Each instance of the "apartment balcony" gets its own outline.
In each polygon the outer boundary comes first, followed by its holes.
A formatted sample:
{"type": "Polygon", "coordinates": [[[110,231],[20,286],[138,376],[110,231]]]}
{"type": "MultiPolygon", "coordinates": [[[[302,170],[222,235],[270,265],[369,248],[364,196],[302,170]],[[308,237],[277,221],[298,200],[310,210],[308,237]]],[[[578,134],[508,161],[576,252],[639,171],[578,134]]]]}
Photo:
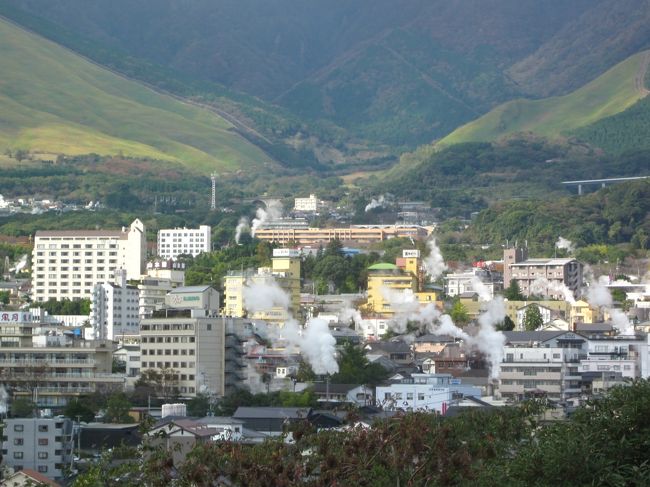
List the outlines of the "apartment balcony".
{"type": "Polygon", "coordinates": [[[532,375],[528,375],[521,372],[500,372],[500,378],[504,380],[516,380],[520,381],[527,380],[545,380],[560,381],[562,378],[562,374],[559,372],[556,373],[552,372],[540,372],[532,375]]]}
{"type": "Polygon", "coordinates": [[[86,359],[0,359],[0,366],[12,367],[35,366],[76,366],[74,367],[83,366],[88,366],[93,367],[97,364],[94,360],[86,359]]]}

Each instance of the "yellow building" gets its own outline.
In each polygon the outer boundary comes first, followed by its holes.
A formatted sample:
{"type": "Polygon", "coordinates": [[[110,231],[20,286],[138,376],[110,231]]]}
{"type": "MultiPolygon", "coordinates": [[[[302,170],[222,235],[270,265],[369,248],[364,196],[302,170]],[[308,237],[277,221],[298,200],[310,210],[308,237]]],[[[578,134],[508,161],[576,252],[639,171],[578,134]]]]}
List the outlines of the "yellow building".
{"type": "Polygon", "coordinates": [[[245,306],[244,293],[244,288],[255,284],[272,286],[275,282],[290,298],[290,311],[294,317],[298,317],[300,310],[300,280],[301,262],[299,252],[292,249],[274,249],[271,267],[258,268],[256,273],[248,271],[238,271],[230,272],[224,278],[225,297],[223,309],[223,313],[228,316],[241,317],[246,317],[263,320],[282,325],[288,318],[287,312],[281,307],[276,307],[266,310],[259,310],[253,313],[249,313],[245,306]]]}
{"type": "Polygon", "coordinates": [[[579,300],[571,306],[570,325],[573,325],[577,323],[594,323],[602,320],[599,310],[589,305],[589,303],[583,300],[579,300]]]}
{"type": "Polygon", "coordinates": [[[395,305],[401,302],[408,302],[414,298],[423,305],[437,302],[437,293],[430,291],[425,291],[423,287],[424,275],[419,250],[403,250],[403,257],[397,260],[397,265],[389,263],[378,263],[368,268],[368,300],[364,312],[391,316],[396,313],[395,305]]]}

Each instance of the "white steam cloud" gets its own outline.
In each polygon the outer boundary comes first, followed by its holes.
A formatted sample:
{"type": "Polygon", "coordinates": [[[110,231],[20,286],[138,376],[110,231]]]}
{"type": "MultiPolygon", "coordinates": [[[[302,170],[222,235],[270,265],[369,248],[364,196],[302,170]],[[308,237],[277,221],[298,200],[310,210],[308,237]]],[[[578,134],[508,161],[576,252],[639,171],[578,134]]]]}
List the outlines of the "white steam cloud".
{"type": "Polygon", "coordinates": [[[621,310],[613,307],[613,299],[609,290],[606,286],[607,276],[600,276],[600,278],[592,280],[587,291],[587,300],[592,306],[601,307],[608,313],[612,322],[612,326],[622,335],[634,335],[634,328],[630,322],[626,314],[621,310]]]}
{"type": "Polygon", "coordinates": [[[245,286],[243,294],[244,304],[247,310],[252,313],[269,310],[273,308],[282,308],[288,317],[283,327],[279,329],[270,331],[270,338],[274,343],[285,342],[290,347],[298,348],[316,374],[332,374],[338,372],[338,364],[336,360],[336,341],[332,334],[326,321],[314,317],[308,321],[304,329],[299,324],[293,317],[290,311],[291,300],[287,294],[274,279],[270,279],[266,282],[250,283],[245,286]]]}
{"type": "Polygon", "coordinates": [[[250,232],[250,226],[249,221],[247,217],[241,217],[239,220],[237,227],[236,225],[235,236],[235,240],[238,245],[240,242],[241,237],[242,233],[246,232],[250,232]]]}
{"type": "Polygon", "coordinates": [[[372,198],[370,202],[370,203],[367,204],[365,208],[365,212],[367,212],[371,210],[379,207],[383,207],[385,203],[385,199],[384,195],[380,195],[378,199],[372,198]]]}
{"type": "Polygon", "coordinates": [[[474,275],[471,280],[472,289],[477,293],[481,301],[490,301],[493,296],[490,290],[486,284],[484,284],[478,276],[474,275]]]}
{"type": "Polygon", "coordinates": [[[574,243],[569,240],[560,236],[555,244],[556,248],[568,250],[566,252],[573,253],[575,249],[574,243]]]}
{"type": "Polygon", "coordinates": [[[567,287],[563,282],[555,281],[551,281],[543,277],[539,277],[531,284],[530,289],[532,294],[548,297],[553,293],[562,295],[563,299],[572,304],[575,304],[575,298],[572,290],[567,287]]]}
{"type": "Polygon", "coordinates": [[[486,309],[478,318],[479,326],[479,332],[473,339],[472,344],[484,354],[490,363],[490,374],[493,379],[498,378],[503,357],[503,348],[506,342],[505,335],[501,332],[496,330],[495,325],[503,321],[506,316],[506,309],[504,301],[502,297],[498,297],[488,303],[486,309]]]}
{"type": "Polygon", "coordinates": [[[434,281],[442,275],[444,271],[448,269],[448,268],[444,261],[443,257],[435,239],[429,239],[427,245],[429,252],[426,258],[424,258],[423,263],[426,272],[429,276],[430,281],[434,281]]]}
{"type": "Polygon", "coordinates": [[[267,206],[266,210],[262,208],[258,208],[256,212],[256,217],[252,220],[251,233],[253,237],[254,237],[257,230],[269,221],[281,218],[283,215],[283,209],[281,204],[276,201],[271,201],[267,206]]]}

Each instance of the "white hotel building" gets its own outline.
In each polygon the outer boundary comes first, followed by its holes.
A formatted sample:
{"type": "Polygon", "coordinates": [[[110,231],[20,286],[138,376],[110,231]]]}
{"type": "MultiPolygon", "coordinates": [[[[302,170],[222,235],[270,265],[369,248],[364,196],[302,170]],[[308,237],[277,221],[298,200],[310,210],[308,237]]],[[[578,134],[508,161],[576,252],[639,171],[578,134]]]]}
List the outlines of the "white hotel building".
{"type": "Polygon", "coordinates": [[[197,229],[180,228],[170,229],[161,229],[158,233],[158,255],[165,259],[175,259],[180,255],[191,255],[194,257],[201,253],[211,251],[211,227],[206,225],[202,225],[197,229]]]}
{"type": "Polygon", "coordinates": [[[145,270],[146,246],[145,225],[137,219],[128,227],[124,227],[120,230],[74,230],[36,231],[32,260],[33,290],[33,301],[42,302],[52,298],[59,300],[66,298],[73,300],[91,297],[95,284],[114,280],[116,269],[125,269],[127,279],[139,279],[145,270]]]}

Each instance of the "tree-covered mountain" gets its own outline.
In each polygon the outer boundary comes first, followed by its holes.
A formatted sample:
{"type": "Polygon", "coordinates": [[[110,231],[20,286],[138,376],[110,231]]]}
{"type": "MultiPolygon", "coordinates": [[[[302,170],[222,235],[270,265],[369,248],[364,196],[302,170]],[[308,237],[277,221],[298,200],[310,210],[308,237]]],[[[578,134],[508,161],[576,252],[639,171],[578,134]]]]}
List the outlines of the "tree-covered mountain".
{"type": "MultiPolygon", "coordinates": [[[[495,141],[501,137],[515,133],[528,132],[543,136],[554,138],[571,135],[584,128],[625,111],[647,95],[646,76],[650,59],[650,50],[636,54],[613,67],[596,79],[567,95],[536,100],[520,99],[504,103],[483,116],[457,129],[438,143],[442,145],[449,145],[457,143],[475,141],[495,141]]],[[[589,135],[590,130],[580,132],[592,141],[598,142],[597,134],[589,135]]],[[[638,123],[635,128],[628,124],[627,129],[644,130],[638,123]]],[[[608,145],[610,149],[614,144],[613,140],[608,145]]]]}
{"type": "Polygon", "coordinates": [[[610,155],[593,149],[582,143],[573,141],[551,142],[544,138],[528,136],[507,138],[497,142],[474,142],[462,143],[441,149],[430,146],[423,147],[413,153],[403,155],[399,164],[389,171],[383,177],[367,182],[375,195],[388,191],[400,198],[425,201],[441,210],[441,216],[469,217],[471,211],[478,211],[502,201],[531,199],[553,200],[568,194],[560,182],[570,180],[645,175],[650,155],[648,150],[629,151],[622,154],[610,155]]]}
{"type": "MultiPolygon", "coordinates": [[[[328,138],[340,157],[357,145],[387,144],[395,148],[412,147],[442,137],[460,125],[481,116],[497,104],[525,95],[533,97],[564,93],[586,83],[634,53],[650,46],[647,30],[648,1],[622,0],[441,0],[323,0],[307,2],[300,0],[53,0],[2,0],[0,4],[11,5],[72,31],[84,38],[197,80],[213,82],[279,105],[307,123],[317,136],[328,138]]],[[[311,139],[293,127],[298,142],[287,133],[283,140],[304,144],[311,139]]]]}

